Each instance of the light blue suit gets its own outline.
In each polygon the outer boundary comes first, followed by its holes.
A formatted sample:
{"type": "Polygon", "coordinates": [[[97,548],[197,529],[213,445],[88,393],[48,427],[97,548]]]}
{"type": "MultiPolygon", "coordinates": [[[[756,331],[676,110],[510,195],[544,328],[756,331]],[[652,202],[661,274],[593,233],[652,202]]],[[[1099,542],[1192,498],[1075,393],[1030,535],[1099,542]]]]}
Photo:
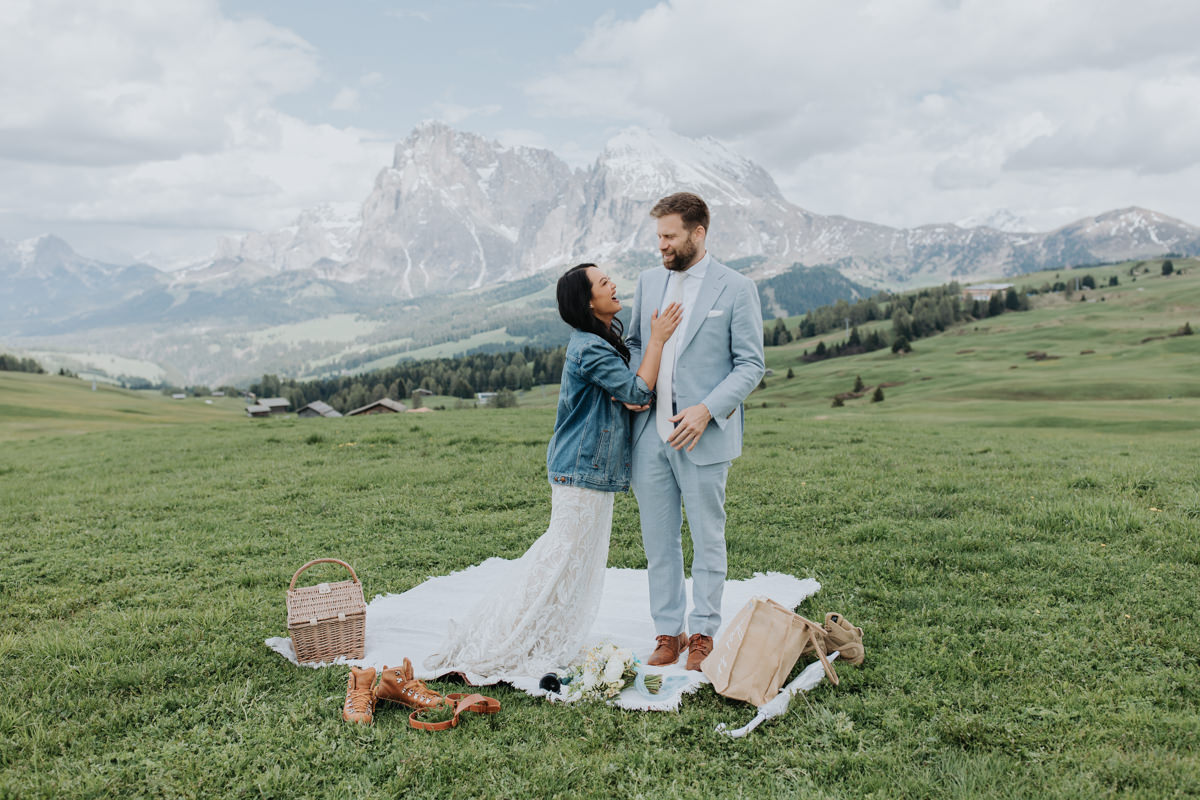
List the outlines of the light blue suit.
{"type": "MultiPolygon", "coordinates": [[[[761,309],[757,289],[751,280],[711,258],[682,337],[678,342],[674,386],[677,411],[703,402],[713,417],[693,451],[676,450],[661,441],[655,427],[655,407],[634,416],[632,486],[638,501],[644,547],[647,554],[651,608],[657,635],[696,634],[714,635],[720,624],[720,608],[726,573],[724,494],[730,462],[741,453],[744,418],[743,401],[759,383],[765,371],[761,309]],[[682,507],[686,509],[693,546],[693,610],[684,626],[687,603],[681,539],[682,507]]],[[[641,363],[643,344],[649,337],[652,313],[662,307],[669,271],[661,267],[641,273],[636,290],[628,338],[632,369],[641,363]]],[[[671,403],[670,396],[655,401],[671,403]]]]}

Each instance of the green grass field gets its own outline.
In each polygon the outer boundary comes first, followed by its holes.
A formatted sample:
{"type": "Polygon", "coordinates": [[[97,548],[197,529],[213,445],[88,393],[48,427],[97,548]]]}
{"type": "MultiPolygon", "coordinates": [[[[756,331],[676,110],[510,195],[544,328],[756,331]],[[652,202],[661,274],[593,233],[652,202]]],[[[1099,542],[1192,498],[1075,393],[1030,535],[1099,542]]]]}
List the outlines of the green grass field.
{"type": "Polygon", "coordinates": [[[139,429],[154,426],[223,421],[245,417],[245,401],[235,397],[171,399],[156,392],[131,392],[98,382],[94,392],[89,381],[56,376],[0,371],[0,441],[36,438],[52,434],[80,434],[101,431],[139,429]]]}
{"type": "MultiPolygon", "coordinates": [[[[560,707],[496,686],[504,711],[438,735],[407,729],[403,713],[383,711],[370,729],[340,723],[345,670],[295,668],[262,645],[263,638],[285,634],[283,593],[294,569],[312,557],[334,554],[355,564],[371,598],[495,556],[516,557],[544,530],[550,509],[543,454],[553,419],[553,389],[535,389],[518,408],[332,419],[247,419],[238,401],[208,404],[102,389],[60,378],[0,373],[0,610],[0,681],[0,797],[1013,797],[1191,797],[1200,794],[1200,474],[1200,336],[1142,340],[1178,329],[1200,305],[1200,272],[1193,264],[1182,277],[1146,277],[1104,293],[1104,303],[1056,302],[915,342],[912,355],[875,354],[801,365],[802,342],[767,351],[775,375],[750,398],[745,455],[732,468],[728,491],[730,578],[773,569],[820,580],[824,588],[799,609],[812,619],[836,609],[865,629],[866,664],[840,667],[841,687],[821,686],[745,739],[728,741],[712,732],[718,722],[742,725],[754,710],[704,689],[674,714],[626,712],[599,706],[560,707]],[[850,389],[857,374],[869,385],[891,383],[881,404],[864,397],[831,409],[831,396],[850,389]],[[1035,363],[1029,349],[1061,357],[1035,363]]],[[[644,567],[633,497],[616,501],[610,566],[644,567]]]]}

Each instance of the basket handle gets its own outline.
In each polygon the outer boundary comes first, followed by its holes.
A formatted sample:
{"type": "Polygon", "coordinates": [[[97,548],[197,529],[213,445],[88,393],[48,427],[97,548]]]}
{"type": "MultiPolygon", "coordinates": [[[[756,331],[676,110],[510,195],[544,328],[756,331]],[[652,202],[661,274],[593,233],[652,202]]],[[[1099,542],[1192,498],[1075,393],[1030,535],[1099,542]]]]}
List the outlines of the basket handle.
{"type": "Polygon", "coordinates": [[[288,591],[293,590],[299,575],[312,566],[319,563],[334,563],[339,564],[346,568],[351,574],[353,579],[356,583],[360,582],[353,568],[347,563],[338,559],[328,558],[321,558],[310,561],[298,569],[291,580],[288,591]]]}

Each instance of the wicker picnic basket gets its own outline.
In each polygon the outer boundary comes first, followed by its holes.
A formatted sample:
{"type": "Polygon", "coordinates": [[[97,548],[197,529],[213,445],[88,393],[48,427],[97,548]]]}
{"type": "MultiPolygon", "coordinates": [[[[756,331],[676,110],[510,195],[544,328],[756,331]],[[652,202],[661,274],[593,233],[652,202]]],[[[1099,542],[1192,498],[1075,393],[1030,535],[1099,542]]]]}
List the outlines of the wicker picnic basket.
{"type": "Polygon", "coordinates": [[[287,608],[288,628],[298,663],[330,661],[339,657],[362,658],[364,654],[365,636],[365,602],[361,583],[351,565],[338,559],[323,558],[310,561],[297,570],[292,579],[287,592],[287,608]],[[320,563],[336,563],[346,568],[353,579],[332,583],[323,583],[299,588],[295,587],[297,579],[307,568],[320,563]]]}

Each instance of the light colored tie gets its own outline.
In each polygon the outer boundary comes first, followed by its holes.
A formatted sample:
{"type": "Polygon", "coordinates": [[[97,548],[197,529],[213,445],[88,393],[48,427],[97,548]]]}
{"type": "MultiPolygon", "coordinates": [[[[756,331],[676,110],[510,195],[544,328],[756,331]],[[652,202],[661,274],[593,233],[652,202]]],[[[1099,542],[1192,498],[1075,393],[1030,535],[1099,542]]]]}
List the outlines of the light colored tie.
{"type": "MultiPolygon", "coordinates": [[[[656,429],[661,440],[665,443],[673,431],[675,426],[669,419],[673,414],[673,390],[672,377],[675,365],[677,341],[682,335],[682,324],[673,333],[664,345],[656,381],[656,429]]],[[[683,295],[683,284],[688,274],[681,272],[670,275],[671,287],[662,308],[660,314],[672,303],[681,302],[683,295]]]]}

